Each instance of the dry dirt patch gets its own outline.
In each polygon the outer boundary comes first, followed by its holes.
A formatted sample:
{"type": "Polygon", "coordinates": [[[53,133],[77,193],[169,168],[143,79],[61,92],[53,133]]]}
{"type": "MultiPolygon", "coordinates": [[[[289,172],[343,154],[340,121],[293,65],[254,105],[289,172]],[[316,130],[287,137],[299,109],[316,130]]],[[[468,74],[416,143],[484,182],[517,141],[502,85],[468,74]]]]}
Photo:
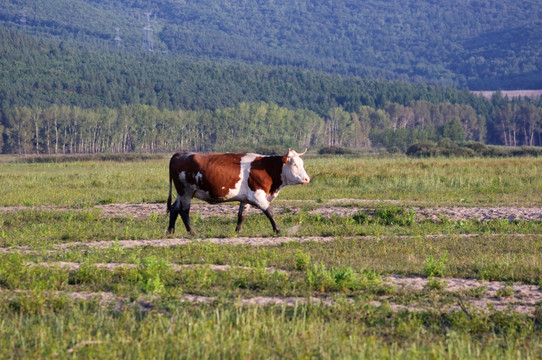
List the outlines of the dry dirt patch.
{"type": "MultiPolygon", "coordinates": [[[[534,207],[503,206],[495,207],[426,207],[416,206],[411,208],[416,212],[418,220],[428,219],[439,222],[440,217],[445,217],[451,220],[463,220],[476,219],[482,221],[486,221],[494,219],[519,220],[542,220],[542,207],[534,207]]],[[[322,204],[315,201],[276,201],[274,207],[276,214],[296,214],[302,211],[301,203],[315,207],[307,213],[325,216],[351,216],[361,211],[369,213],[375,212],[368,207],[389,204],[401,206],[402,202],[393,200],[331,199],[322,204]],[[292,206],[280,205],[287,204],[292,206]]],[[[161,203],[138,203],[136,204],[116,204],[98,205],[93,207],[101,211],[103,215],[113,217],[132,217],[136,219],[143,219],[154,214],[159,215],[166,213],[166,205],[161,203]]],[[[204,203],[193,203],[191,207],[192,214],[199,214],[204,218],[215,216],[225,216],[235,219],[238,209],[238,203],[218,204],[212,205],[204,203]]],[[[26,210],[68,210],[68,208],[49,206],[29,207],[17,206],[15,207],[1,207],[0,212],[10,212],[26,210]]],[[[248,213],[261,213],[258,209],[251,207],[248,213]]]]}
{"type": "MultiPolygon", "coordinates": [[[[418,216],[418,220],[430,219],[437,222],[442,215],[452,220],[461,220],[476,219],[482,221],[486,221],[494,219],[519,220],[542,220],[542,208],[536,207],[521,207],[504,206],[500,207],[412,207],[418,216]]],[[[307,202],[316,207],[307,213],[328,216],[351,216],[361,211],[372,212],[365,207],[357,206],[355,204],[378,204],[383,202],[377,202],[349,199],[337,199],[328,202],[332,205],[321,205],[315,202],[307,202]],[[340,203],[346,206],[334,206],[333,203],[340,203]]],[[[141,204],[113,204],[97,206],[104,215],[113,217],[130,216],[137,218],[144,218],[154,214],[163,214],[165,210],[164,204],[141,204]]],[[[204,218],[212,216],[228,216],[233,219],[237,216],[238,204],[219,204],[213,205],[201,203],[193,203],[191,209],[192,213],[199,213],[204,218]]],[[[286,213],[296,214],[303,210],[300,206],[279,206],[274,207],[276,214],[286,213]]],[[[250,208],[248,213],[259,213],[258,209],[250,208]]]]}

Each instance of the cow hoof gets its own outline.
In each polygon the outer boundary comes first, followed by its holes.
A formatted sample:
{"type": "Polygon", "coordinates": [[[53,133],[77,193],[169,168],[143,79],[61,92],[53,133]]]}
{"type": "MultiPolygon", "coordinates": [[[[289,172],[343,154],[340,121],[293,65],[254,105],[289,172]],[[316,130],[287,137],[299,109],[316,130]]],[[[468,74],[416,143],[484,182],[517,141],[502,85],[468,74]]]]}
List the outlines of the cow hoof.
{"type": "Polygon", "coordinates": [[[175,229],[174,228],[170,228],[166,231],[170,234],[174,234],[175,233],[175,229]]]}

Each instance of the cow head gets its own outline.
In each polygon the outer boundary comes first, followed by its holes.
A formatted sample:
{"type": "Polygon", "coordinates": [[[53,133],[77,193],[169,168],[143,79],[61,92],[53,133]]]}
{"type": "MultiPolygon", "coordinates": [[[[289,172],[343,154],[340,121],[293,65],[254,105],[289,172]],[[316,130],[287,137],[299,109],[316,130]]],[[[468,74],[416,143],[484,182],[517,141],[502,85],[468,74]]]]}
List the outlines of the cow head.
{"type": "Polygon", "coordinates": [[[284,185],[306,184],[310,182],[310,178],[304,170],[303,161],[300,157],[305,154],[307,150],[300,154],[293,150],[289,149],[288,154],[283,157],[283,168],[282,172],[283,180],[284,185]]]}

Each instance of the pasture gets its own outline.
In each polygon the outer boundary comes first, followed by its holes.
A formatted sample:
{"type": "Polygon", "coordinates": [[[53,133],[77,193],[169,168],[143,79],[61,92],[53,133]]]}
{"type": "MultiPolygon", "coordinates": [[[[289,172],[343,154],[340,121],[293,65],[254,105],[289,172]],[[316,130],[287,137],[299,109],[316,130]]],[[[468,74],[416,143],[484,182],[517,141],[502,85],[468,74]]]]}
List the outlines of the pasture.
{"type": "Polygon", "coordinates": [[[535,359],[542,355],[542,158],[474,159],[432,159],[329,157],[306,157],[304,166],[311,179],[310,185],[285,187],[273,204],[281,235],[274,235],[266,217],[256,211],[250,213],[240,234],[234,233],[237,205],[208,205],[194,200],[191,217],[196,235],[190,238],[181,226],[174,236],[166,235],[167,221],[165,206],[168,191],[167,156],[161,159],[125,162],[99,161],[29,164],[0,161],[0,358],[344,358],[427,358],[436,359],[483,358],[535,359]]]}

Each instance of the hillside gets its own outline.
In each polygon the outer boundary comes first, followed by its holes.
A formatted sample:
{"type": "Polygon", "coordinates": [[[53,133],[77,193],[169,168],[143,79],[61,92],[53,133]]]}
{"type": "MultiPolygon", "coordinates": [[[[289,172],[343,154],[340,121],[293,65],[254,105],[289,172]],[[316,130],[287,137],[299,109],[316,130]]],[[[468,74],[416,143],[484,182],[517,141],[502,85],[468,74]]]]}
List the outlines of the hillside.
{"type": "MultiPolygon", "coordinates": [[[[0,4],[15,15],[0,17],[6,26],[0,26],[0,149],[2,153],[35,154],[62,154],[108,152],[167,152],[179,149],[206,151],[256,150],[269,151],[283,147],[340,148],[368,149],[385,148],[391,152],[406,152],[412,144],[419,143],[423,150],[443,145],[447,153],[453,154],[448,145],[463,144],[469,141],[514,147],[542,145],[542,98],[508,98],[498,91],[488,100],[467,90],[428,84],[433,82],[446,83],[435,78],[424,78],[383,70],[386,62],[372,64],[378,69],[364,77],[351,74],[364,73],[367,63],[358,59],[346,68],[341,68],[346,62],[333,61],[333,68],[323,66],[333,53],[315,55],[312,62],[309,49],[290,53],[304,58],[303,63],[290,63],[284,52],[273,52],[273,61],[259,59],[259,49],[270,49],[278,43],[263,40],[243,57],[234,54],[251,44],[249,33],[239,35],[238,41],[227,45],[231,56],[215,54],[217,48],[209,42],[208,53],[185,54],[168,42],[164,34],[179,25],[164,23],[191,3],[158,1],[147,26],[157,30],[152,32],[153,44],[142,41],[140,28],[138,38],[124,35],[119,24],[140,24],[146,20],[137,17],[144,6],[136,1],[129,4],[131,10],[124,13],[118,10],[125,2],[57,1],[57,7],[45,0],[31,5],[12,2],[0,4]],[[120,42],[107,33],[110,26],[119,27],[120,42]],[[16,13],[17,6],[25,8],[24,13],[16,13]],[[36,14],[36,21],[30,21],[32,12],[36,14]]],[[[229,18],[211,21],[206,17],[227,11],[216,7],[198,17],[196,11],[182,21],[198,23],[203,35],[194,42],[195,46],[205,39],[219,41],[216,31],[225,31],[221,21],[234,25],[229,18]]],[[[278,25],[271,21],[262,31],[269,37],[276,36],[269,32],[278,25]]],[[[281,49],[288,49],[288,36],[284,36],[281,49]]],[[[315,10],[321,5],[310,5],[302,11],[315,10]]],[[[480,38],[480,44],[496,46],[480,38]]],[[[275,16],[270,9],[266,21],[275,16]]],[[[317,41],[305,44],[310,47],[317,46],[317,41]]],[[[525,57],[530,61],[539,61],[537,57],[525,57]]],[[[531,37],[529,41],[536,45],[538,39],[531,37]]],[[[532,81],[539,81],[541,77],[531,76],[532,81]]],[[[245,4],[249,9],[261,6],[245,4]]],[[[187,37],[172,36],[178,41],[187,37]]],[[[389,51],[385,59],[394,58],[389,51]]]]}
{"type": "Polygon", "coordinates": [[[3,107],[22,106],[76,105],[82,107],[115,107],[131,104],[145,104],[170,109],[212,110],[236,105],[241,102],[271,102],[291,108],[306,108],[323,115],[333,106],[340,106],[347,110],[355,110],[364,105],[381,108],[389,102],[406,104],[414,100],[428,100],[436,103],[444,101],[467,103],[476,102],[476,98],[467,91],[458,91],[453,89],[400,82],[388,82],[362,79],[358,77],[333,75],[324,73],[290,68],[222,62],[216,62],[181,59],[169,56],[138,55],[117,51],[103,51],[71,41],[61,41],[35,38],[19,31],[0,28],[0,103],[3,107]]]}
{"type": "Polygon", "coordinates": [[[427,82],[481,90],[500,89],[542,89],[542,3],[535,0],[516,1],[510,0],[460,0],[453,2],[436,2],[432,0],[384,1],[336,1],[278,0],[273,2],[233,0],[156,0],[151,3],[141,0],[44,0],[30,4],[20,0],[7,0],[0,4],[0,22],[5,26],[19,28],[30,34],[88,43],[103,49],[119,48],[132,52],[152,49],[161,56],[186,56],[200,59],[240,61],[253,64],[286,65],[335,73],[360,75],[364,77],[427,82]],[[147,43],[146,33],[151,34],[152,44],[147,43]],[[115,42],[117,27],[120,40],[115,42]]]}

